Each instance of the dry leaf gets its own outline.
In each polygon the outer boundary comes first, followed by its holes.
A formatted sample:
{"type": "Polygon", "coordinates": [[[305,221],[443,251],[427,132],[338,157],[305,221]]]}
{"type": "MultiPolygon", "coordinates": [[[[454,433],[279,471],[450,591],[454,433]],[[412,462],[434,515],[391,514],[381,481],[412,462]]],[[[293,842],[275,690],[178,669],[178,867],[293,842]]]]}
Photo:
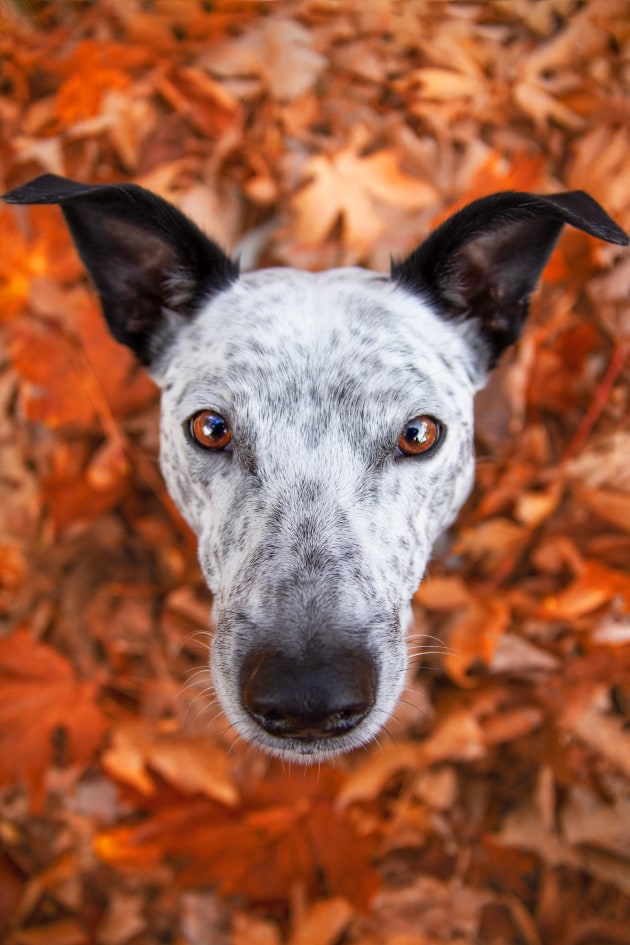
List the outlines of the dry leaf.
{"type": "Polygon", "coordinates": [[[225,805],[235,806],[240,798],[230,775],[224,751],[210,743],[208,738],[203,736],[188,736],[181,733],[161,733],[142,723],[131,722],[116,727],[113,732],[110,746],[104,754],[102,761],[105,768],[112,776],[131,785],[144,794],[150,796],[156,793],[156,787],[150,773],[150,769],[158,773],[174,787],[184,794],[203,794],[225,805]]]}
{"type": "Polygon", "coordinates": [[[99,746],[108,727],[105,717],[96,702],[97,690],[95,683],[78,679],[70,663],[52,648],[36,642],[24,628],[0,640],[0,783],[5,786],[22,781],[30,787],[33,807],[38,807],[44,798],[46,770],[57,759],[65,765],[89,761],[99,746]]]}
{"type": "Polygon", "coordinates": [[[542,614],[548,618],[560,620],[571,620],[593,612],[606,603],[617,598],[621,608],[627,612],[630,608],[630,575],[612,569],[596,561],[588,561],[583,563],[577,576],[570,584],[557,594],[546,598],[543,603],[542,614]]]}
{"type": "Polygon", "coordinates": [[[473,600],[463,612],[451,620],[447,627],[447,640],[448,648],[443,658],[444,669],[458,685],[467,687],[475,684],[475,679],[470,674],[477,664],[487,665],[492,663],[495,649],[500,638],[510,624],[511,616],[507,604],[498,598],[480,598],[473,600]]]}
{"type": "MultiPolygon", "coordinates": [[[[174,510],[152,460],[158,449],[157,393],[128,351],[111,340],[58,208],[26,207],[0,210],[0,328],[9,359],[0,357],[0,808],[0,938],[14,945],[118,945],[163,941],[189,945],[340,945],[466,945],[503,942],[626,945],[630,923],[628,809],[630,477],[628,252],[567,228],[547,266],[520,340],[477,401],[477,487],[416,595],[414,609],[428,637],[452,630],[447,658],[423,663],[379,741],[336,763],[298,772],[211,732],[181,730],[192,671],[207,683],[208,598],[188,531],[174,510]],[[116,721],[102,755],[96,733],[108,728],[98,704],[116,721]],[[88,667],[94,678],[82,681],[72,666],[88,667]]],[[[630,49],[627,0],[444,4],[273,0],[182,3],[177,0],[63,4],[0,2],[0,177],[6,190],[46,171],[93,183],[135,180],[174,202],[221,244],[250,260],[317,269],[359,261],[383,271],[456,209],[493,191],[589,191],[624,228],[630,228],[630,182],[627,65],[630,49]]]]}
{"type": "Polygon", "coordinates": [[[311,33],[294,20],[277,18],[273,21],[263,21],[245,35],[231,43],[224,43],[207,58],[207,68],[215,74],[223,76],[257,75],[263,79],[271,94],[281,101],[293,99],[310,89],[323,69],[325,60],[313,47],[311,33]]]}
{"type": "Polygon", "coordinates": [[[394,151],[381,151],[365,156],[360,154],[367,141],[365,130],[359,128],[354,130],[346,146],[330,157],[316,156],[310,159],[304,169],[304,176],[313,179],[294,196],[292,204],[295,216],[295,233],[298,240],[307,244],[316,244],[326,237],[338,218],[342,216],[344,241],[350,247],[360,250],[368,248],[385,229],[386,220],[378,211],[378,205],[404,206],[411,210],[420,210],[436,202],[437,194],[433,187],[403,172],[394,151]]]}
{"type": "Polygon", "coordinates": [[[332,899],[321,900],[313,904],[304,916],[300,916],[299,926],[289,939],[289,945],[334,945],[338,940],[350,922],[354,911],[349,903],[345,899],[337,897],[332,899]]]}
{"type": "Polygon", "coordinates": [[[299,802],[292,805],[279,805],[228,816],[224,809],[221,816],[206,802],[198,801],[174,809],[160,811],[137,827],[120,827],[100,834],[96,839],[96,851],[100,858],[111,865],[128,868],[150,868],[165,861],[179,862],[178,880],[184,888],[216,884],[223,896],[242,895],[256,902],[283,899],[294,884],[301,884],[310,895],[319,890],[322,878],[360,908],[365,908],[378,887],[378,878],[367,857],[369,843],[353,831],[343,815],[330,809],[299,802]],[[335,837],[335,844],[331,846],[330,837],[335,837]]]}
{"type": "Polygon", "coordinates": [[[572,485],[572,490],[578,502],[582,503],[602,519],[615,527],[630,533],[630,492],[590,488],[577,482],[572,485]]]}

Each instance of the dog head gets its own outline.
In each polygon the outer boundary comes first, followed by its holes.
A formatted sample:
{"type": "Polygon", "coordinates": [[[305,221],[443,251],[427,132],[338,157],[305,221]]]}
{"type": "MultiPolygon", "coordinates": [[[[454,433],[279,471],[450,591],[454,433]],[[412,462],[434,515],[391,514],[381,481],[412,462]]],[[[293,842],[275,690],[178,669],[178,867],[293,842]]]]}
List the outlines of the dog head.
{"type": "Polygon", "coordinates": [[[543,197],[507,192],[478,200],[450,218],[387,276],[352,268],[314,274],[279,268],[246,274],[172,205],[134,185],[87,186],[47,174],[7,194],[7,202],[60,204],[77,247],[96,287],[112,335],[132,349],[162,388],[161,465],[168,488],[198,538],[200,565],[214,597],[216,627],[210,665],[219,702],[239,733],[269,751],[294,760],[311,761],[347,751],[373,738],[391,714],[405,682],[408,603],[423,574],[435,539],[455,518],[474,481],[473,398],[503,350],[520,335],[531,294],[565,222],[612,243],[627,244],[627,237],[588,195],[578,192],[543,197]]]}

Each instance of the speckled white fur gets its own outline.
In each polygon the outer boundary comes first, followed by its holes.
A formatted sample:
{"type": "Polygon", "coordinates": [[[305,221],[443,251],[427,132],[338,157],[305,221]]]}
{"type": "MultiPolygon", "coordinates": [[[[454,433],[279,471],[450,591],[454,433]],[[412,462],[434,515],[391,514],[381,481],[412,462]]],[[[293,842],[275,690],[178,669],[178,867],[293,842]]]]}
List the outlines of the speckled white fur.
{"type": "Polygon", "coordinates": [[[405,682],[407,660],[405,640],[410,599],[422,577],[435,540],[454,519],[473,482],[473,397],[486,378],[475,330],[436,316],[423,302],[385,277],[353,268],[313,274],[283,269],[247,274],[207,304],[191,324],[184,325],[153,373],[163,389],[161,466],[170,491],[199,540],[199,560],[214,596],[215,631],[210,662],[216,693],[228,719],[242,736],[284,757],[308,762],[350,750],[374,737],[392,713],[405,682]],[[356,640],[370,651],[378,670],[378,687],[373,710],[357,728],[342,736],[310,743],[273,736],[260,728],[244,711],[239,694],[239,670],[250,649],[278,643],[296,656],[307,643],[325,647],[328,634],[351,645],[356,640]],[[227,419],[233,431],[234,447],[228,454],[199,450],[186,434],[187,419],[201,409],[214,408],[227,419]],[[396,441],[407,420],[426,413],[442,421],[447,432],[437,450],[426,457],[407,458],[397,454],[396,441]]]}

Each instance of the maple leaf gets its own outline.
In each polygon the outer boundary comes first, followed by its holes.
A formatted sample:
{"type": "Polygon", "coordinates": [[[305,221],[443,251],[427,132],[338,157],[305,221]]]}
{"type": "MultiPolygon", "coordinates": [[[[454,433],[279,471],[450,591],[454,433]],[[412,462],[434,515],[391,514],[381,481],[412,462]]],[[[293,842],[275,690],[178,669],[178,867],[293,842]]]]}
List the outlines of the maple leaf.
{"type": "Polygon", "coordinates": [[[243,895],[253,902],[284,901],[294,884],[301,884],[310,897],[322,891],[320,885],[364,909],[379,886],[378,877],[370,862],[371,840],[356,833],[345,812],[336,810],[329,802],[298,799],[291,803],[233,812],[204,801],[192,801],[184,806],[159,809],[139,826],[115,828],[96,837],[96,852],[105,863],[140,870],[166,861],[176,866],[177,882],[184,888],[216,884],[222,895],[243,895]]]}
{"type": "Polygon", "coordinates": [[[69,661],[52,648],[35,641],[27,629],[22,629],[0,640],[0,784],[5,785],[23,782],[30,787],[32,807],[37,808],[44,798],[46,770],[55,760],[56,752],[62,751],[64,764],[87,763],[96,752],[109,725],[96,702],[97,688],[95,683],[78,679],[69,661]]]}
{"type": "Polygon", "coordinates": [[[295,232],[298,239],[307,244],[317,243],[325,239],[339,217],[342,217],[344,242],[350,247],[360,251],[369,248],[386,229],[387,219],[378,209],[388,205],[412,211],[425,208],[437,202],[437,193],[434,187],[402,171],[399,164],[399,157],[395,149],[384,149],[366,156],[360,154],[368,140],[365,130],[360,128],[352,132],[347,144],[331,156],[315,156],[307,162],[303,173],[313,180],[294,196],[292,203],[295,219],[295,232]]]}
{"type": "Polygon", "coordinates": [[[32,421],[42,423],[53,429],[72,423],[82,427],[87,425],[94,419],[94,406],[88,395],[85,381],[70,343],[60,328],[25,320],[11,325],[8,337],[9,356],[13,367],[29,384],[22,387],[22,404],[25,416],[32,421]]]}

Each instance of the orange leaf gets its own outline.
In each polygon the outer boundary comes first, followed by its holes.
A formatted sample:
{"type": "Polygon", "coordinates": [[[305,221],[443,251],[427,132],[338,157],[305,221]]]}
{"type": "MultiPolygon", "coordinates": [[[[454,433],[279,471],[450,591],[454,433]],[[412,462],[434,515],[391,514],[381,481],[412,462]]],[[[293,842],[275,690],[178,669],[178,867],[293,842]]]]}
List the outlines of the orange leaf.
{"type": "Polygon", "coordinates": [[[201,793],[228,806],[234,806],[239,799],[237,790],[229,774],[225,752],[212,745],[206,736],[190,736],[177,732],[162,733],[141,722],[131,722],[117,728],[113,735],[111,746],[103,755],[103,764],[107,771],[116,778],[132,785],[143,794],[150,796],[154,794],[156,789],[147,769],[149,765],[175,788],[185,794],[201,793]]]}
{"type": "Polygon", "coordinates": [[[317,155],[307,162],[304,173],[312,179],[293,199],[297,239],[310,246],[324,239],[339,217],[343,218],[344,239],[348,246],[359,249],[368,249],[386,227],[386,218],[378,212],[379,206],[391,206],[413,210],[420,210],[437,201],[437,192],[432,186],[400,170],[398,155],[393,149],[383,150],[367,156],[361,154],[368,140],[365,130],[359,127],[353,131],[347,144],[331,156],[317,155]]]}
{"type": "Polygon", "coordinates": [[[589,488],[577,482],[572,485],[572,490],[578,502],[584,504],[603,520],[624,531],[630,532],[630,492],[626,492],[604,489],[589,488]]]}
{"type": "Polygon", "coordinates": [[[330,804],[299,799],[295,802],[231,814],[225,808],[204,800],[190,802],[177,808],[163,809],[139,826],[119,828],[101,833],[96,839],[96,851],[101,859],[113,865],[135,869],[142,869],[167,861],[176,866],[178,885],[187,889],[215,883],[223,896],[242,895],[254,902],[285,901],[292,888],[299,885],[310,898],[331,890],[364,909],[378,888],[379,879],[370,862],[371,846],[369,840],[357,834],[343,811],[336,811],[330,804]]]}
{"type": "Polygon", "coordinates": [[[61,331],[34,321],[23,321],[11,323],[8,338],[8,349],[12,366],[30,385],[21,387],[21,395],[24,412],[29,420],[42,423],[53,429],[72,423],[81,426],[87,425],[94,419],[94,408],[90,400],[81,374],[73,362],[68,344],[64,342],[61,331]]]}
{"type": "Polygon", "coordinates": [[[289,945],[335,945],[352,918],[353,910],[346,899],[338,897],[316,902],[301,920],[297,928],[289,940],[289,945]]]}
{"type": "Polygon", "coordinates": [[[615,598],[619,598],[619,607],[626,612],[630,611],[630,576],[624,573],[608,567],[596,561],[585,561],[578,576],[563,590],[558,594],[545,599],[542,610],[543,614],[547,619],[572,620],[590,613],[615,598]]]}
{"type": "Polygon", "coordinates": [[[21,313],[30,298],[32,281],[45,276],[61,281],[79,274],[79,263],[59,214],[50,212],[49,208],[29,208],[28,214],[21,212],[24,208],[0,211],[0,227],[3,235],[0,259],[0,321],[8,320],[21,313]]]}
{"type": "Polygon", "coordinates": [[[88,761],[96,751],[107,728],[107,722],[95,701],[97,689],[95,684],[77,678],[70,663],[54,649],[36,642],[25,628],[0,641],[0,784],[4,785],[22,781],[30,787],[33,807],[38,807],[44,796],[46,770],[54,761],[55,750],[63,750],[64,763],[69,764],[88,761]]]}
{"type": "Polygon", "coordinates": [[[150,59],[150,51],[145,48],[109,42],[85,40],[74,47],[71,54],[57,69],[66,73],[67,77],[57,90],[56,111],[61,122],[67,126],[90,118],[98,114],[103,94],[114,89],[125,89],[133,79],[129,71],[150,59]]]}
{"type": "Polygon", "coordinates": [[[478,663],[486,665],[491,661],[497,641],[507,628],[510,621],[510,612],[508,606],[503,602],[493,598],[480,598],[472,601],[465,611],[451,621],[448,630],[448,650],[444,657],[444,668],[451,678],[461,686],[469,687],[475,684],[475,680],[469,674],[471,669],[478,663]]]}

